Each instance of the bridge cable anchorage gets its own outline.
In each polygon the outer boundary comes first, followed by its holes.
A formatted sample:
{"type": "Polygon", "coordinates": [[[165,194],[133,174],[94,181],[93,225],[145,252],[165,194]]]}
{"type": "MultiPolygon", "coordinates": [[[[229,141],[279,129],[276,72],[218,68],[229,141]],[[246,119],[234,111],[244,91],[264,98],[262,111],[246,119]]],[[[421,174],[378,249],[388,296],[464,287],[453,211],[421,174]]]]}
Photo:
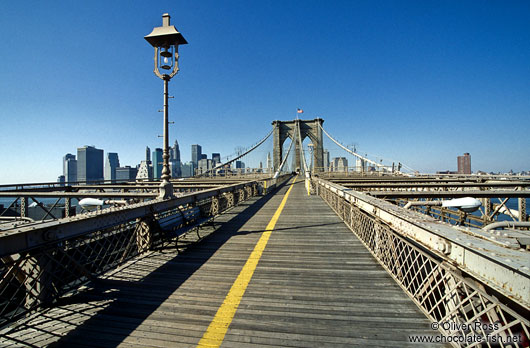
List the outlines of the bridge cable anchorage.
{"type": "MultiPolygon", "coordinates": [[[[319,126],[324,133],[325,133],[327,137],[340,147],[349,153],[358,158],[372,164],[377,167],[379,168],[383,168],[385,167],[381,164],[367,158],[349,149],[336,140],[323,128],[321,124],[319,124],[319,126]]],[[[410,167],[403,164],[403,163],[399,162],[404,167],[406,167],[410,170],[414,172],[415,170],[410,167]]]]}
{"type": "MultiPolygon", "coordinates": [[[[295,139],[292,139],[288,150],[285,156],[277,170],[274,175],[273,178],[278,178],[278,177],[282,170],[285,164],[286,163],[292,147],[295,142],[295,139]]],[[[294,136],[296,137],[296,132],[294,136]]]]}
{"type": "Polygon", "coordinates": [[[221,168],[234,162],[253,151],[254,150],[267,140],[273,132],[273,130],[271,130],[262,140],[255,144],[255,145],[245,152],[239,155],[233,159],[217,165],[213,168],[206,171],[200,174],[196,175],[196,177],[206,176],[206,174],[207,174],[221,168]]]}

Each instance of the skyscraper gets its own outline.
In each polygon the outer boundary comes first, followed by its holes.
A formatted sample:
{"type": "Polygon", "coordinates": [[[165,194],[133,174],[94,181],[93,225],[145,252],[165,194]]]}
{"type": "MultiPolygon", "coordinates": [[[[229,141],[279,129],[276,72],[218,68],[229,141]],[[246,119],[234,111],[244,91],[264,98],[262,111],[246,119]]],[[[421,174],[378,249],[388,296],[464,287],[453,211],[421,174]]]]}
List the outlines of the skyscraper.
{"type": "Polygon", "coordinates": [[[63,157],[63,174],[65,178],[65,182],[68,183],[73,183],[77,181],[77,163],[76,156],[69,153],[63,157]]]}
{"type": "Polygon", "coordinates": [[[179,145],[176,139],[174,145],[170,150],[170,160],[171,176],[174,178],[183,176],[182,175],[181,166],[182,166],[181,162],[179,145]]]}
{"type": "MultiPolygon", "coordinates": [[[[330,171],[329,170],[330,164],[330,155],[328,150],[326,148],[323,152],[323,162],[324,168],[322,169],[326,172],[330,171]]],[[[316,170],[322,170],[320,169],[316,168],[318,169],[316,170]]]]}
{"type": "Polygon", "coordinates": [[[148,163],[150,163],[151,159],[151,154],[150,150],[151,151],[149,147],[147,146],[146,145],[145,161],[148,163]]]}
{"type": "Polygon", "coordinates": [[[116,177],[116,168],[120,167],[119,161],[118,154],[109,152],[106,157],[104,172],[104,179],[106,180],[110,180],[115,183],[116,177]]]}
{"type": "Polygon", "coordinates": [[[198,165],[198,161],[201,159],[202,155],[202,148],[200,145],[196,144],[195,144],[191,146],[191,152],[192,164],[193,162],[195,169],[198,165]]]}
{"type": "Polygon", "coordinates": [[[77,180],[81,182],[87,182],[100,181],[104,179],[103,172],[103,150],[95,148],[94,146],[86,146],[77,149],[77,180]]]}
{"type": "Polygon", "coordinates": [[[469,153],[464,153],[464,155],[462,156],[458,156],[457,160],[458,170],[458,174],[471,174],[471,158],[469,153]]]}
{"type": "Polygon", "coordinates": [[[175,161],[180,162],[181,161],[179,145],[176,139],[174,145],[171,149],[170,154],[171,159],[175,161]]]}
{"type": "Polygon", "coordinates": [[[220,153],[212,153],[212,158],[213,166],[214,166],[221,163],[221,158],[220,153]]]}
{"type": "Polygon", "coordinates": [[[152,156],[153,166],[153,175],[154,179],[160,179],[162,175],[163,161],[163,150],[160,148],[156,148],[154,152],[153,150],[152,156]]]}

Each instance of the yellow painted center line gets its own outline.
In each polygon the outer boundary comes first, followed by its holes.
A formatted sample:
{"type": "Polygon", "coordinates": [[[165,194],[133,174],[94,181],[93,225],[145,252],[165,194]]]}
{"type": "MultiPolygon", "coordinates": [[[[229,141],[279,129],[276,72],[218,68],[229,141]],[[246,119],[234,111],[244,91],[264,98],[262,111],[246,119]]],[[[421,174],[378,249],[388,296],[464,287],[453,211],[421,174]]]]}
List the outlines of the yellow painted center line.
{"type": "Polygon", "coordinates": [[[296,182],[296,176],[292,182],[282,201],[268,224],[265,231],[258,241],[255,247],[224,300],[217,312],[214,318],[196,347],[220,347],[223,341],[229,326],[233,318],[260,259],[267,243],[284,207],[295,182],[296,182]]]}

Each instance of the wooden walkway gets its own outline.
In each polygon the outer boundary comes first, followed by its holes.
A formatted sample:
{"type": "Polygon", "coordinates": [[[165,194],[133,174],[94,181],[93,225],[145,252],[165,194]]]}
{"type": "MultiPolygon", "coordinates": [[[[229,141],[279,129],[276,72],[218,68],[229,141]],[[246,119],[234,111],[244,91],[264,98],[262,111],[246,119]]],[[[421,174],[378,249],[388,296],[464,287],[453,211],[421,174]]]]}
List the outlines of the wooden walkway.
{"type": "MultiPolygon", "coordinates": [[[[295,183],[234,316],[222,341],[222,347],[426,347],[430,345],[409,344],[407,337],[411,335],[435,335],[426,318],[351,232],[318,196],[306,196],[303,180],[295,183]]],[[[173,250],[149,253],[130,262],[109,274],[85,291],[62,301],[58,306],[37,315],[16,329],[0,336],[0,347],[196,347],[211,323],[287,191],[288,184],[274,195],[252,199],[224,214],[217,221],[223,223],[219,229],[203,241],[179,255],[173,250]]]]}

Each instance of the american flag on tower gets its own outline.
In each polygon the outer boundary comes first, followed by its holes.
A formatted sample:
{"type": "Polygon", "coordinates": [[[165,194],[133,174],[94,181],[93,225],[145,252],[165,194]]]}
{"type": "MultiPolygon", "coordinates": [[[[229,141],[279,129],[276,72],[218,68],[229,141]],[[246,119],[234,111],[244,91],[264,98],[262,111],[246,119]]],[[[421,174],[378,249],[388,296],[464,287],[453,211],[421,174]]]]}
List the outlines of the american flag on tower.
{"type": "Polygon", "coordinates": [[[303,110],[299,108],[297,108],[297,113],[301,114],[302,112],[303,114],[303,110]]]}

